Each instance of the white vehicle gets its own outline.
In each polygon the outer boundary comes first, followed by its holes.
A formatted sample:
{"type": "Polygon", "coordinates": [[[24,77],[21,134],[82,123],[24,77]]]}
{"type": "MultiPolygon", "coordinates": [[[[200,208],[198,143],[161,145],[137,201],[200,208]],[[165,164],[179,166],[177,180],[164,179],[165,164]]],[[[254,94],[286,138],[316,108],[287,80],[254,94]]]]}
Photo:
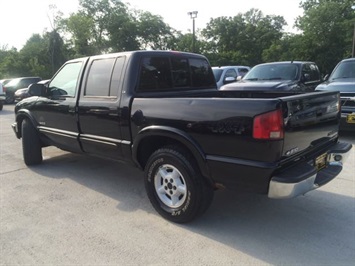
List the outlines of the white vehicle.
{"type": "Polygon", "coordinates": [[[212,69],[216,82],[218,90],[221,86],[230,83],[237,81],[238,76],[239,77],[243,77],[250,69],[250,67],[246,66],[222,66],[218,67],[212,67],[212,69]]]}

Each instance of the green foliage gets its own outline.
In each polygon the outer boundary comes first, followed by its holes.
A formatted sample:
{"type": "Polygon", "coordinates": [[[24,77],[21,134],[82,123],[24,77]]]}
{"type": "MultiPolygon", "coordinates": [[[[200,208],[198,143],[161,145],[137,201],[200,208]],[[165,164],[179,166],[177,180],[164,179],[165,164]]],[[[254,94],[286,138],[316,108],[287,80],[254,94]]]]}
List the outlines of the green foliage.
{"type": "MultiPolygon", "coordinates": [[[[212,65],[247,65],[252,66],[263,62],[293,60],[303,60],[316,62],[324,73],[330,73],[337,62],[344,58],[351,56],[355,17],[355,11],[351,8],[354,4],[353,0],[303,0],[300,4],[305,14],[296,20],[296,26],[300,33],[294,34],[284,32],[283,27],[287,24],[282,16],[264,15],[259,9],[252,9],[243,14],[239,13],[232,17],[219,17],[211,19],[204,29],[197,29],[196,33],[195,48],[197,52],[206,55],[212,65]]],[[[162,17],[145,11],[132,9],[120,0],[79,0],[80,7],[77,12],[65,17],[53,6],[49,7],[53,13],[51,31],[41,34],[34,34],[19,52],[14,48],[0,47],[0,78],[31,75],[49,78],[68,59],[103,53],[145,49],[191,51],[193,38],[191,32],[184,34],[172,28],[164,22],[162,17]]]]}
{"type": "Polygon", "coordinates": [[[353,31],[355,20],[355,11],[351,8],[354,4],[353,0],[309,0],[301,2],[301,5],[304,10],[304,15],[296,20],[296,25],[303,33],[301,39],[300,48],[303,52],[304,57],[317,62],[321,70],[326,73],[330,73],[333,68],[340,60],[351,56],[353,31]]]}
{"type": "Polygon", "coordinates": [[[264,16],[260,10],[252,9],[244,14],[239,14],[234,17],[220,17],[215,19],[211,19],[207,26],[202,32],[202,34],[209,43],[209,48],[210,56],[217,59],[210,60],[218,65],[225,64],[242,64],[242,62],[248,63],[250,65],[254,65],[263,61],[262,55],[264,50],[269,48],[275,41],[280,39],[283,35],[282,29],[286,24],[285,20],[279,16],[264,16]],[[211,55],[215,53],[215,57],[211,55]]]}

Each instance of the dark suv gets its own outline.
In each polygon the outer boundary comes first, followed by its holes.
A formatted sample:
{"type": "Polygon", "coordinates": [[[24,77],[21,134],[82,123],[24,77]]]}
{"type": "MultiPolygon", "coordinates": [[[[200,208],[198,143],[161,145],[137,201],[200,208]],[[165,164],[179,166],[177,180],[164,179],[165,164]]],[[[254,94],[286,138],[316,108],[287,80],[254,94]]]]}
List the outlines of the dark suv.
{"type": "Polygon", "coordinates": [[[43,80],[39,77],[21,77],[13,79],[8,83],[4,86],[4,90],[6,93],[6,103],[13,103],[14,101],[14,96],[15,92],[19,89],[28,87],[29,85],[33,83],[37,83],[38,81],[43,80]]]}

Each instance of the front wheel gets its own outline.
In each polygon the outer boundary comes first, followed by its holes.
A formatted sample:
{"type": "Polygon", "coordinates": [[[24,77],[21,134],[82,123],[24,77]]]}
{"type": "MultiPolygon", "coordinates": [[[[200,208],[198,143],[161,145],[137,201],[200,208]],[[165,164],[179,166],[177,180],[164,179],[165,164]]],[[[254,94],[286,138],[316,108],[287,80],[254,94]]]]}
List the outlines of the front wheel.
{"type": "Polygon", "coordinates": [[[203,178],[194,162],[193,158],[185,151],[176,147],[165,147],[154,152],[149,159],[145,168],[145,187],[149,198],[156,211],[162,216],[168,220],[178,223],[185,223],[190,221],[204,213],[212,202],[213,196],[213,188],[203,178]]]}
{"type": "Polygon", "coordinates": [[[23,156],[25,164],[29,166],[32,165],[40,164],[42,161],[42,148],[40,139],[39,134],[29,119],[24,119],[22,123],[22,140],[23,156]]]}

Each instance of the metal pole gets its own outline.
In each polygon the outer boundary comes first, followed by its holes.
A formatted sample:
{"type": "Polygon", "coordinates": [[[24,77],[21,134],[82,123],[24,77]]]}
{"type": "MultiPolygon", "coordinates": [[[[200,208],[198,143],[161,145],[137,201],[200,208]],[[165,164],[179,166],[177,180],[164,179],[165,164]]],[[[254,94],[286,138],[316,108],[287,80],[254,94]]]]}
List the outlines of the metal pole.
{"type": "Polygon", "coordinates": [[[190,16],[193,21],[193,27],[192,31],[193,29],[192,42],[192,52],[195,53],[195,18],[197,18],[198,11],[194,11],[186,13],[190,16]]]}
{"type": "Polygon", "coordinates": [[[192,48],[192,52],[195,53],[195,20],[193,17],[193,33],[192,48]]]}
{"type": "Polygon", "coordinates": [[[355,22],[354,24],[353,38],[352,53],[352,57],[355,57],[355,22]]]}

